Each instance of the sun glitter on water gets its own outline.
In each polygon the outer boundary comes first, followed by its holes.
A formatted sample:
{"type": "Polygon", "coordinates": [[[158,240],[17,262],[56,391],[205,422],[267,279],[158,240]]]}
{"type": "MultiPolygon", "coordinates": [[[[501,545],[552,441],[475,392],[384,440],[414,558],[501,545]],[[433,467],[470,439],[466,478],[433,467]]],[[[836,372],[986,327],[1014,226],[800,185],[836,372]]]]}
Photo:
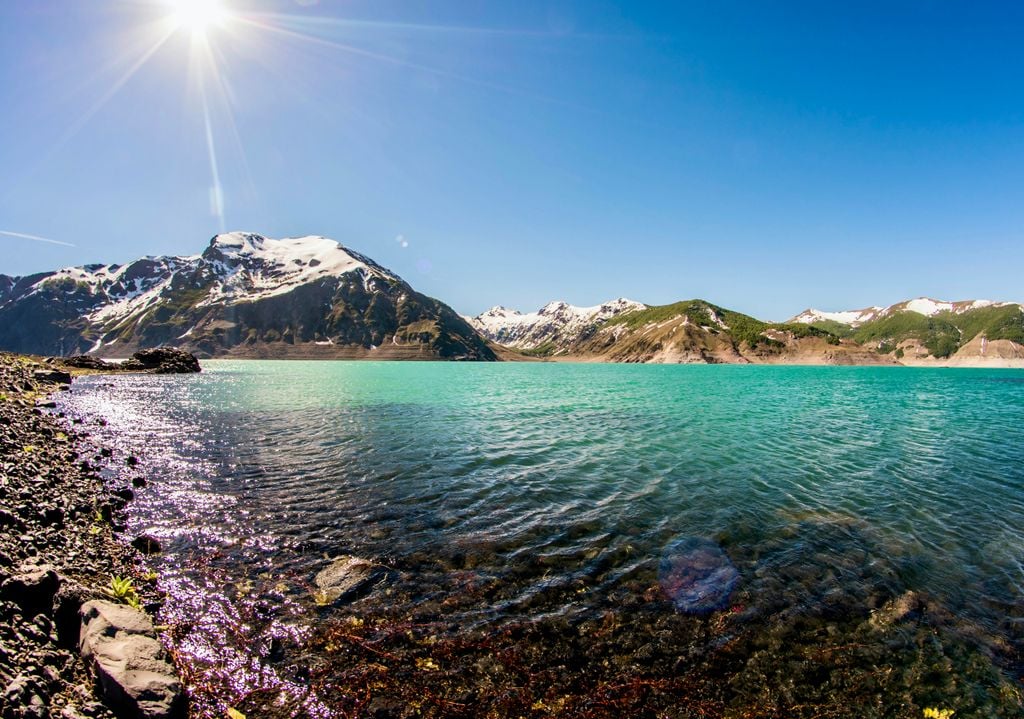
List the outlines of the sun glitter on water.
{"type": "Polygon", "coordinates": [[[171,18],[176,28],[182,28],[190,30],[193,34],[204,35],[210,28],[222,26],[227,23],[231,16],[230,11],[222,0],[167,0],[172,11],[171,18]]]}

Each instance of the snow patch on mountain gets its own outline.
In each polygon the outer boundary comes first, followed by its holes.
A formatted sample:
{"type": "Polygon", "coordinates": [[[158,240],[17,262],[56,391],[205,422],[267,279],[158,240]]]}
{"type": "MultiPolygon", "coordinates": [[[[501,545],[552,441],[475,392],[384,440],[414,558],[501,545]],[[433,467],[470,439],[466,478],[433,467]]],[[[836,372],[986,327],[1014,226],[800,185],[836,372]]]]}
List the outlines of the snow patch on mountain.
{"type": "Polygon", "coordinates": [[[250,302],[287,293],[300,286],[329,277],[338,277],[357,270],[364,270],[364,281],[373,275],[395,278],[378,266],[367,261],[361,256],[348,251],[337,242],[320,236],[311,236],[274,240],[250,233],[234,232],[217,236],[202,256],[220,279],[199,306],[221,303],[230,304],[240,301],[250,302]]]}
{"type": "Polygon", "coordinates": [[[876,317],[885,308],[879,307],[870,307],[865,309],[834,312],[827,312],[811,308],[792,318],[789,322],[796,323],[810,324],[823,321],[832,321],[857,326],[876,317]]]}
{"type": "Polygon", "coordinates": [[[624,298],[619,298],[596,306],[584,307],[575,306],[562,301],[551,302],[535,312],[525,313],[500,306],[496,306],[475,317],[464,317],[479,332],[492,341],[517,349],[533,349],[549,342],[561,345],[571,343],[610,318],[625,312],[647,309],[647,305],[624,298]]]}
{"type": "Polygon", "coordinates": [[[989,300],[973,300],[957,302],[949,302],[939,301],[924,297],[920,297],[892,307],[887,309],[894,312],[903,310],[915,312],[928,316],[933,316],[941,312],[950,312],[958,314],[975,309],[992,306],[1003,306],[1009,303],[1000,303],[989,300]]]}

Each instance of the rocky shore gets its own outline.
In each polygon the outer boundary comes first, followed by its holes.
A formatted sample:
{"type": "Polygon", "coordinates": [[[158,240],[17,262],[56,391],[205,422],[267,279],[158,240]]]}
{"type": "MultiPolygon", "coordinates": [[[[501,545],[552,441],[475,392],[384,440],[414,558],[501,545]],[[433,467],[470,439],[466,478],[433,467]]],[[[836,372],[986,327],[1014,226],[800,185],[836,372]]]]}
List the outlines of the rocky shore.
{"type": "Polygon", "coordinates": [[[39,359],[0,353],[0,650],[0,716],[4,719],[72,719],[120,717],[172,717],[183,711],[181,690],[145,611],[159,606],[160,598],[149,585],[142,554],[114,537],[132,490],[108,491],[94,466],[107,452],[89,443],[88,428],[46,410],[54,407],[49,394],[67,389],[75,373],[117,370],[155,372],[198,371],[198,364],[177,351],[151,350],[116,368],[90,360],[39,359]]]}

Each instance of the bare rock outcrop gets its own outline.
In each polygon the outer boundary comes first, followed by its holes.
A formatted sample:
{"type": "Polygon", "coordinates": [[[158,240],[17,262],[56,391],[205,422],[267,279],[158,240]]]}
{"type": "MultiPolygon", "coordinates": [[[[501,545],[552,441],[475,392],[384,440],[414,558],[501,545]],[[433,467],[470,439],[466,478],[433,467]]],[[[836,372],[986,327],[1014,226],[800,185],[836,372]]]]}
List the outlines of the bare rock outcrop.
{"type": "Polygon", "coordinates": [[[122,715],[134,719],[173,719],[184,716],[184,697],[182,687],[174,668],[158,638],[149,615],[128,606],[101,600],[86,602],[81,609],[81,625],[80,651],[99,681],[107,702],[122,715]]]}

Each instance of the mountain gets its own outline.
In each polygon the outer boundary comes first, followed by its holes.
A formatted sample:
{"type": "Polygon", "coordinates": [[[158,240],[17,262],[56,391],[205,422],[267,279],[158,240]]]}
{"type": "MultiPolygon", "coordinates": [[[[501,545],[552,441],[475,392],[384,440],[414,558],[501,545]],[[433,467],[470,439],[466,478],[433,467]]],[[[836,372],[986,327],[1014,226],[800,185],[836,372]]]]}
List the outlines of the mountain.
{"type": "Polygon", "coordinates": [[[445,304],[417,292],[402,279],[367,257],[326,238],[314,236],[276,240],[250,233],[234,232],[215,236],[200,255],[181,257],[148,257],[123,265],[88,265],[25,277],[0,279],[0,347],[24,353],[68,355],[86,352],[106,356],[126,356],[138,349],[169,344],[203,356],[298,357],[495,360],[494,353],[468,323],[445,304]]]}
{"type": "Polygon", "coordinates": [[[904,364],[1015,364],[1024,360],[1024,306],[1016,303],[975,300],[948,302],[921,297],[885,307],[832,313],[809,309],[789,321],[804,324],[860,344],[904,364]]]}
{"type": "Polygon", "coordinates": [[[945,302],[921,298],[892,305],[842,312],[806,311],[786,323],[768,322],[698,299],[661,306],[629,306],[584,325],[583,331],[566,332],[576,314],[543,310],[527,315],[498,307],[472,319],[473,325],[490,338],[520,350],[524,354],[589,361],[672,363],[900,364],[989,365],[1024,366],[1024,317],[1020,305],[980,300],[945,302]]]}
{"type": "Polygon", "coordinates": [[[480,333],[492,341],[502,345],[540,355],[559,354],[593,333],[600,324],[621,313],[647,309],[644,304],[623,298],[619,298],[594,307],[579,307],[560,301],[551,302],[535,312],[525,314],[518,311],[496,306],[473,318],[464,318],[480,333]]]}

